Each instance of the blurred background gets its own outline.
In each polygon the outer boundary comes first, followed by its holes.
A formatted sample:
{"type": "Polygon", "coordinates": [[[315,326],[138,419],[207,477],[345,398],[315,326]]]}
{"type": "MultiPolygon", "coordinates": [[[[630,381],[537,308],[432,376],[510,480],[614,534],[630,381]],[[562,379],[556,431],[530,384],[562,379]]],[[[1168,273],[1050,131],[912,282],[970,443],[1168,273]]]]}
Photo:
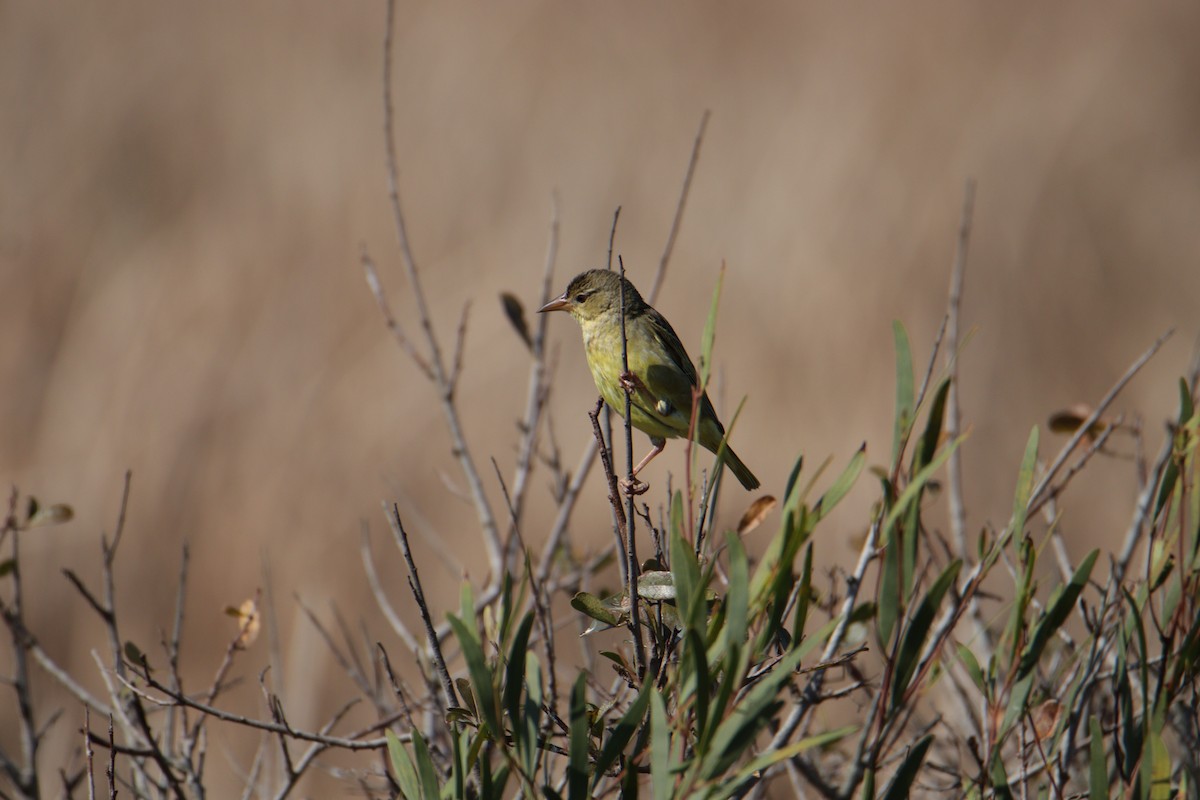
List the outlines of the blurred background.
{"type": "MultiPolygon", "coordinates": [[[[1199,6],[1161,3],[574,3],[400,3],[395,34],[396,133],[406,222],[439,333],[449,348],[463,304],[471,302],[460,397],[466,432],[499,509],[501,497],[488,460],[511,474],[530,361],[497,301],[503,290],[536,307],[555,194],[562,228],[555,291],[581,268],[603,265],[613,210],[622,207],[616,245],[633,280],[648,290],[666,238],[702,112],[713,112],[674,255],[657,305],[695,354],[721,261],[728,265],[717,336],[717,405],[724,418],[748,395],[733,441],[769,491],[779,495],[796,456],[841,467],[863,440],[873,464],[890,456],[894,379],[891,321],[904,321],[921,371],[943,314],[965,179],[979,181],[962,324],[973,333],[961,356],[969,527],[1005,523],[1028,429],[1071,402],[1095,402],[1146,347],[1171,326],[1178,333],[1118,401],[1116,411],[1145,418],[1148,450],[1157,451],[1199,328],[1200,178],[1199,6]]],[[[99,533],[114,530],[124,470],[132,469],[132,496],[116,574],[123,633],[154,657],[172,612],[181,544],[192,547],[185,673],[198,687],[208,680],[236,626],[221,610],[252,595],[269,567],[279,620],[290,721],[315,728],[351,694],[295,600],[328,617],[332,602],[400,653],[366,589],[357,545],[368,524],[395,603],[415,621],[399,561],[386,538],[380,502],[398,500],[413,530],[437,613],[456,607],[458,576],[421,537],[444,540],[477,584],[488,569],[432,388],[390,339],[358,264],[365,245],[408,332],[420,333],[397,254],[387,197],[381,103],[383,3],[355,3],[2,3],[0,15],[0,480],[44,501],[71,503],[75,521],[21,539],[29,621],[50,653],[99,689],[90,650],[103,646],[99,624],[60,573],[64,567],[99,585],[99,533]]],[[[1116,545],[1129,520],[1137,487],[1131,459],[1099,459],[1063,505],[1068,543],[1116,545]]],[[[586,414],[595,397],[576,326],[563,315],[549,325],[558,356],[551,407],[565,462],[572,467],[591,434],[586,414]]],[[[847,564],[876,490],[868,476],[826,530],[846,532],[818,551],[828,564],[847,564]]],[[[46,707],[64,710],[43,758],[66,760],[83,712],[39,673],[34,684],[46,707]]],[[[578,548],[610,542],[599,472],[592,474],[572,534],[578,548]]],[[[545,471],[535,473],[525,540],[540,545],[553,514],[545,471]]],[[[245,769],[257,739],[231,733],[210,758],[214,774],[245,769]]],[[[657,491],[683,470],[682,446],[672,446],[646,474],[657,491]]],[[[263,713],[253,677],[228,700],[263,713]]],[[[749,498],[730,482],[723,513],[733,522],[749,498]]],[[[240,662],[249,677],[266,662],[262,645],[240,662]]],[[[0,745],[15,747],[14,726],[0,725],[0,745]]],[[[0,698],[0,719],[13,719],[8,692],[0,698]]],[[[1109,449],[1128,456],[1133,442],[1121,437],[1109,449]]],[[[1066,440],[1046,434],[1044,458],[1066,440]]]]}

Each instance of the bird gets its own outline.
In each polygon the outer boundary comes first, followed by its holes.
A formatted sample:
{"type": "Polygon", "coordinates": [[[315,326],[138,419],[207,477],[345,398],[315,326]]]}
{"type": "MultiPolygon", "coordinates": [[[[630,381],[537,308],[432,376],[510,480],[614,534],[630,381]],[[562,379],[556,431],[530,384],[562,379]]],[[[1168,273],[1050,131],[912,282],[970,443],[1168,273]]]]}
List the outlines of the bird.
{"type": "MultiPolygon", "coordinates": [[[[630,281],[613,271],[592,268],[572,278],[563,294],[539,308],[539,313],[559,310],[568,312],[581,327],[587,361],[597,388],[606,403],[624,417],[627,386],[630,391],[631,424],[648,435],[653,448],[632,471],[633,478],[664,449],[667,439],[688,436],[695,388],[698,382],[697,371],[677,334],[663,315],[648,304],[630,281]],[[629,372],[623,373],[621,331],[621,303],[623,286],[625,321],[629,372]]],[[[760,482],[728,445],[721,450],[726,433],[705,391],[700,396],[700,410],[697,420],[696,441],[723,460],[747,491],[759,488],[760,482]]],[[[632,493],[645,492],[645,483],[625,487],[632,493]]]]}

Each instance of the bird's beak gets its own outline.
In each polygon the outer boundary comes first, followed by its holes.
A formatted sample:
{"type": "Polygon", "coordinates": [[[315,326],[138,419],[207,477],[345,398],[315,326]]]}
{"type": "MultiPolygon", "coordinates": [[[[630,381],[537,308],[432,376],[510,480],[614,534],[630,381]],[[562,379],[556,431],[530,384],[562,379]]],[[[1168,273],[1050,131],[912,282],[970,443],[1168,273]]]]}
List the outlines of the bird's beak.
{"type": "Polygon", "coordinates": [[[566,310],[569,306],[569,302],[565,293],[564,294],[546,304],[538,309],[538,313],[559,310],[566,310]]]}

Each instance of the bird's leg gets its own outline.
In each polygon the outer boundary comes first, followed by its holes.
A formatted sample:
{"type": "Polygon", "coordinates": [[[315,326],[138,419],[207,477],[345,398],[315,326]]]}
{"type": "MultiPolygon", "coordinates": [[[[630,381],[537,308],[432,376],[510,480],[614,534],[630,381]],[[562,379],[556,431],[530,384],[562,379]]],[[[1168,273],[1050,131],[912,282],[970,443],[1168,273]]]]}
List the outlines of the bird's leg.
{"type": "Polygon", "coordinates": [[[665,439],[651,439],[653,448],[634,468],[632,472],[633,480],[621,479],[621,487],[628,495],[639,495],[644,493],[649,489],[648,484],[636,480],[637,474],[655,457],[665,449],[665,439]]]}

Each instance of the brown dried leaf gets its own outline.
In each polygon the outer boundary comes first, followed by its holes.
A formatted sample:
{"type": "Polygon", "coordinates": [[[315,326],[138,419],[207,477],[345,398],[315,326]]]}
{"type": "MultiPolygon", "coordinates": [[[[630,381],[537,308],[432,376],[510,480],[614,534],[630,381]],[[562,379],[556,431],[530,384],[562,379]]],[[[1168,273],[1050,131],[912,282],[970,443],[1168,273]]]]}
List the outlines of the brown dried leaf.
{"type": "Polygon", "coordinates": [[[44,526],[62,524],[71,520],[74,515],[73,508],[66,504],[54,504],[50,506],[38,508],[28,519],[27,528],[31,529],[44,526]]]}
{"type": "Polygon", "coordinates": [[[742,516],[737,526],[737,532],[740,536],[744,536],[759,526],[767,515],[777,504],[776,498],[770,495],[764,495],[754,500],[742,516]]]}
{"type": "MultiPolygon", "coordinates": [[[[1048,426],[1051,431],[1062,434],[1073,434],[1093,412],[1093,408],[1084,403],[1076,403],[1051,415],[1048,421],[1048,426]]],[[[1100,417],[1087,432],[1087,436],[1094,441],[1105,429],[1116,424],[1112,418],[1106,417],[1100,417]]]]}
{"type": "Polygon", "coordinates": [[[238,649],[246,649],[256,641],[261,629],[261,618],[257,603],[258,595],[246,600],[238,607],[227,606],[225,610],[226,614],[237,619],[239,624],[239,633],[234,645],[238,649]]]}
{"type": "Polygon", "coordinates": [[[525,316],[523,305],[515,295],[509,292],[503,292],[500,296],[505,315],[511,324],[528,348],[532,349],[532,339],[525,316]]]}
{"type": "Polygon", "coordinates": [[[1035,735],[1039,741],[1045,739],[1051,735],[1057,726],[1062,713],[1062,705],[1054,699],[1049,699],[1030,711],[1035,735]]]}

